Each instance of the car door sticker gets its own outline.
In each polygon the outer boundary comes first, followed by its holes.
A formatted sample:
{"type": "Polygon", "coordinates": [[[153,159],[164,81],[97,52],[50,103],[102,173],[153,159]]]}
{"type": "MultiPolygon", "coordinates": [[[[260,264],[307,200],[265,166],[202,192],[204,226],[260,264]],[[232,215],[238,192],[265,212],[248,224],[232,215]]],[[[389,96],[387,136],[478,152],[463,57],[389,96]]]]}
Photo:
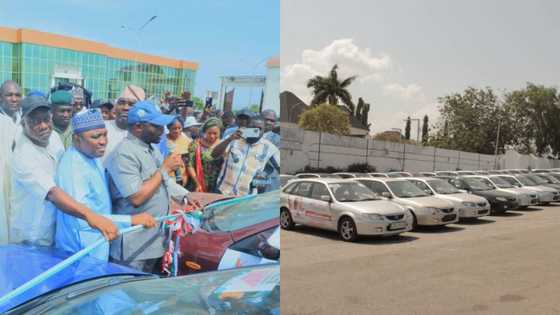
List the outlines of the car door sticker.
{"type": "Polygon", "coordinates": [[[324,214],[313,211],[307,210],[305,210],[304,213],[305,216],[313,218],[326,220],[331,221],[331,215],[324,214]]]}

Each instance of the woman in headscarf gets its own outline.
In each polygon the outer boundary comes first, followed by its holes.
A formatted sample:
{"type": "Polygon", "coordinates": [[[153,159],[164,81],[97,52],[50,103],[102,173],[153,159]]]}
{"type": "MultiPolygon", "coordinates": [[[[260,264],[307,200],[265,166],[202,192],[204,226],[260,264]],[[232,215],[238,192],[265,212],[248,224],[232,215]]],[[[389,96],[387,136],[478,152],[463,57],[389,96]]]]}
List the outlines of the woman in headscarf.
{"type": "Polygon", "coordinates": [[[189,149],[190,157],[187,170],[191,179],[189,190],[199,192],[217,192],[216,182],[223,162],[223,158],[215,159],[211,157],[212,150],[220,141],[220,132],[222,124],[220,119],[213,117],[207,120],[201,127],[201,136],[193,141],[189,149]]]}
{"type": "MultiPolygon", "coordinates": [[[[165,146],[165,150],[161,150],[164,154],[166,156],[172,153],[181,155],[187,158],[192,140],[188,137],[182,132],[183,128],[183,122],[180,117],[176,117],[167,127],[169,133],[165,137],[165,146]]],[[[187,185],[188,177],[188,173],[185,166],[182,166],[176,171],[168,173],[171,177],[176,179],[177,183],[183,186],[187,185]]]]}

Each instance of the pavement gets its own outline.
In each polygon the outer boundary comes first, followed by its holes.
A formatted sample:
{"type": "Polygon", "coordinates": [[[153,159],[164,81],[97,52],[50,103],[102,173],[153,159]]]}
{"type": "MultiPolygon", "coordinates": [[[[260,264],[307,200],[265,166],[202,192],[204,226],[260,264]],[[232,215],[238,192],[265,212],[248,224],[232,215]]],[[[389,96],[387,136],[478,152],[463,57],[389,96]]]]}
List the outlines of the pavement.
{"type": "Polygon", "coordinates": [[[281,306],[282,314],[530,314],[560,314],[560,205],[532,207],[522,211],[512,211],[500,216],[489,216],[439,228],[426,228],[389,238],[367,237],[355,243],[348,243],[338,240],[337,233],[299,226],[293,231],[282,230],[281,287],[281,306]]]}

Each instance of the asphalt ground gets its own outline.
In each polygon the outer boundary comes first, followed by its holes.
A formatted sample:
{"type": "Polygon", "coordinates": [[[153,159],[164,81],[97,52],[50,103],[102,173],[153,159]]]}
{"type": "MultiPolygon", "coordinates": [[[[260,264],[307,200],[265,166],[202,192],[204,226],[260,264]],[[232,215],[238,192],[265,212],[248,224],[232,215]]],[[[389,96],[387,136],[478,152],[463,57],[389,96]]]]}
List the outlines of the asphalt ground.
{"type": "Polygon", "coordinates": [[[560,314],[560,204],[549,206],[541,206],[454,224],[439,228],[425,228],[388,238],[369,237],[363,238],[356,243],[347,243],[339,240],[337,233],[299,226],[293,231],[282,230],[281,285],[281,310],[283,315],[290,314],[560,314]]]}

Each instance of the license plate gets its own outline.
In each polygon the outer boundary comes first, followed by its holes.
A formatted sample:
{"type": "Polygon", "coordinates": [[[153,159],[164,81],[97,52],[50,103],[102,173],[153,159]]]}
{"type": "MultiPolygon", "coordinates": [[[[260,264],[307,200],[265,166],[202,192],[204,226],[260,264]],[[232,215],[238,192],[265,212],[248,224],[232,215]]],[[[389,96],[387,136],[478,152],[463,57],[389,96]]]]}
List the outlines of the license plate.
{"type": "Polygon", "coordinates": [[[408,225],[407,224],[406,222],[398,222],[390,224],[389,229],[390,230],[395,230],[404,228],[408,225]]]}
{"type": "Polygon", "coordinates": [[[488,212],[488,210],[480,210],[479,209],[478,214],[483,214],[488,212]]]}

